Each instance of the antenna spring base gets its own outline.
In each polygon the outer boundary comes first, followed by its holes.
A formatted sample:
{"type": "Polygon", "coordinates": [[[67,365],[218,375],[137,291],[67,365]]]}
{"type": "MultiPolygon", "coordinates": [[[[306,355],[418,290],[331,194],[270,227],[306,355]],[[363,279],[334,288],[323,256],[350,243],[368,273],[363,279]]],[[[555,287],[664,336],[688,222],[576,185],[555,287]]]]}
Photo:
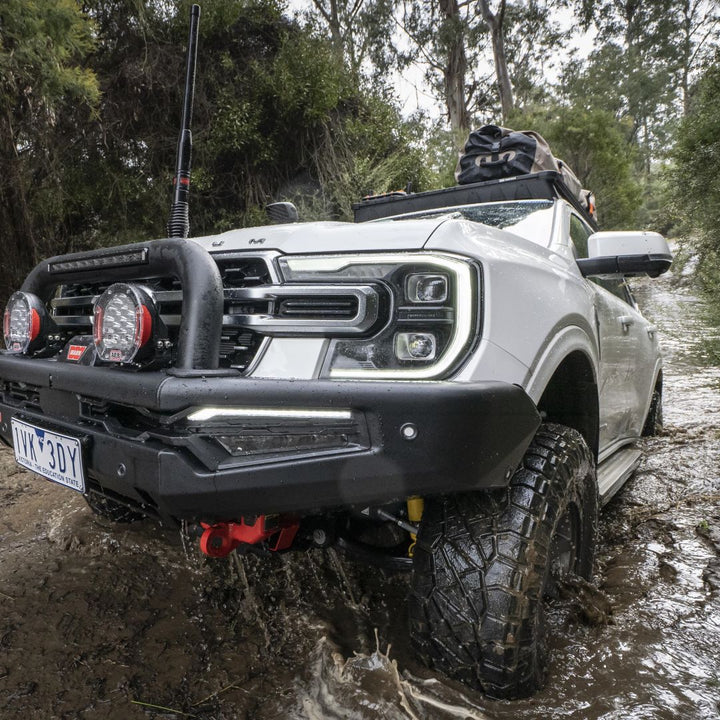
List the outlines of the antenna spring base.
{"type": "Polygon", "coordinates": [[[187,238],[189,233],[189,211],[188,204],[184,202],[175,202],[172,206],[169,220],[167,226],[167,234],[168,238],[187,238]]]}

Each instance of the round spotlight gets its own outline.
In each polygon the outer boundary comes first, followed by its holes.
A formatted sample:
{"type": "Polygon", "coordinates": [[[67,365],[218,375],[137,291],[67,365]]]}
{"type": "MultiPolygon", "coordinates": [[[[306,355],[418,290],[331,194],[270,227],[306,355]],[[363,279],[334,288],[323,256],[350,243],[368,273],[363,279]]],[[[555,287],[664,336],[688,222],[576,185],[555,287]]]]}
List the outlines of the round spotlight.
{"type": "Polygon", "coordinates": [[[94,339],[99,358],[104,361],[122,363],[130,363],[140,359],[152,346],[153,319],[156,315],[155,304],[149,292],[138,286],[122,283],[115,283],[109,287],[95,303],[94,314],[94,339]]]}
{"type": "Polygon", "coordinates": [[[4,315],[3,326],[6,349],[12,353],[25,354],[33,353],[45,345],[48,326],[48,314],[41,300],[36,295],[18,291],[11,296],[7,304],[4,315]]]}

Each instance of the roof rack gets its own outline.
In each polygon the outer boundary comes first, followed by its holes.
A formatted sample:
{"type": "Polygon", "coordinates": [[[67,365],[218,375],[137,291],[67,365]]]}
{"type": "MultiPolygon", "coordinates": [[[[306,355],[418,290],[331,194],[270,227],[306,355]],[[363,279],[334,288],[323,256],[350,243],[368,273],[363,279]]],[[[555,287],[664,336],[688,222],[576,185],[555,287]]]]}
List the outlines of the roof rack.
{"type": "Polygon", "coordinates": [[[407,194],[401,193],[390,193],[376,197],[369,197],[353,205],[355,223],[360,223],[404,214],[480,203],[535,199],[550,199],[563,198],[572,205],[593,229],[597,229],[597,223],[563,182],[561,174],[554,171],[541,172],[423,192],[407,194]]]}

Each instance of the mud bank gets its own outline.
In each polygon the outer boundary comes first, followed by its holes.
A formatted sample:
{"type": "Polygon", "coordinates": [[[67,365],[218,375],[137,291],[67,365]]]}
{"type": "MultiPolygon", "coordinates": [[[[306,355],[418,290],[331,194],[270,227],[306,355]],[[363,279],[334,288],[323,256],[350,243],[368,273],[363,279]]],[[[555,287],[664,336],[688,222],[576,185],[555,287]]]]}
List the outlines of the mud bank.
{"type": "Polygon", "coordinates": [[[665,354],[665,433],[644,443],[646,458],[636,476],[603,512],[596,582],[601,592],[571,586],[551,611],[552,655],[548,687],[529,701],[493,702],[416,664],[408,647],[404,607],[407,579],[366,568],[333,551],[208,562],[176,532],[164,531],[148,522],[116,527],[93,516],[80,496],[17,469],[8,450],[0,451],[0,718],[134,719],[195,717],[208,720],[300,718],[417,719],[472,718],[707,718],[720,716],[720,369],[711,364],[717,355],[718,333],[703,320],[700,303],[689,288],[673,287],[671,279],[639,285],[637,292],[648,316],[658,325],[665,354]]]}

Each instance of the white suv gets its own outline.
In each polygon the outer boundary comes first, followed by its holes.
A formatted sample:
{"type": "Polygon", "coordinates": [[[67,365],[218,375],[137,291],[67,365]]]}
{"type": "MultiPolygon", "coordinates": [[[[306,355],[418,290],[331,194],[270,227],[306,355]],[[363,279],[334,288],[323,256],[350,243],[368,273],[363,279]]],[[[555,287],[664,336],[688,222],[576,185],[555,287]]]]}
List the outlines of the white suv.
{"type": "Polygon", "coordinates": [[[541,684],[545,672],[544,601],[564,573],[591,576],[597,512],[638,466],[637,438],[656,431],[661,421],[662,370],[655,329],[641,316],[625,283],[625,275],[663,273],[672,261],[666,243],[657,233],[598,233],[594,222],[553,171],[431,192],[371,198],[356,205],[356,223],[295,223],[245,229],[193,240],[169,239],[52,258],[38,265],[9,301],[3,326],[7,350],[0,354],[0,433],[23,466],[83,494],[94,511],[121,522],[152,515],[167,523],[185,522],[197,530],[202,550],[212,557],[256,549],[283,550],[335,544],[369,561],[411,571],[410,630],[417,650],[430,664],[499,698],[529,694],[541,684]]]}

